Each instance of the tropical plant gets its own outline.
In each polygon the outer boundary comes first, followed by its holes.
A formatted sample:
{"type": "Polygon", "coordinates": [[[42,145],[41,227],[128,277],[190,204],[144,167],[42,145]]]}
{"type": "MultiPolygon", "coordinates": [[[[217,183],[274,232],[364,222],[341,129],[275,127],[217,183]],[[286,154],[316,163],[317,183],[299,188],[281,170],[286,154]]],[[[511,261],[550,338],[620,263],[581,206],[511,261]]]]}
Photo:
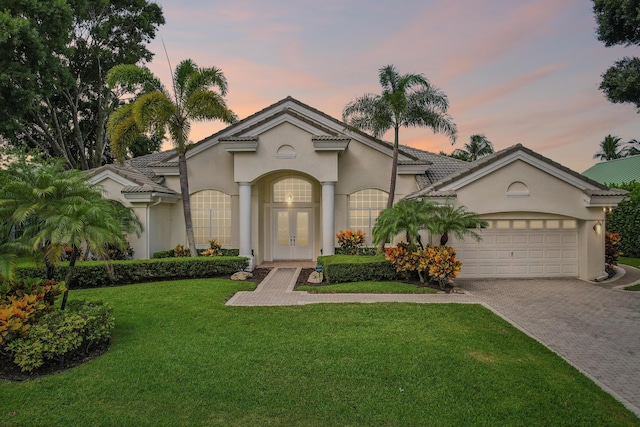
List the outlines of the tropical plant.
{"type": "Polygon", "coordinates": [[[435,132],[444,132],[454,143],[457,136],[457,130],[456,126],[447,112],[449,105],[447,96],[438,88],[430,84],[426,77],[421,74],[408,74],[400,75],[393,65],[388,65],[379,69],[379,81],[382,88],[382,94],[366,94],[347,104],[343,111],[343,120],[352,127],[360,130],[372,132],[374,137],[379,138],[389,130],[393,128],[394,133],[393,156],[389,195],[387,207],[390,208],[394,203],[395,190],[396,186],[400,127],[429,127],[435,132]]]}
{"type": "Polygon", "coordinates": [[[618,233],[621,238],[620,250],[628,257],[640,258],[640,233],[637,232],[640,230],[640,183],[635,181],[628,183],[615,185],[614,187],[629,191],[628,199],[621,202],[611,211],[607,213],[605,225],[608,232],[618,233]]]}
{"type": "Polygon", "coordinates": [[[609,134],[600,143],[600,150],[594,154],[593,158],[607,161],[620,158],[625,157],[625,150],[622,146],[621,137],[613,136],[609,134]]]}
{"type": "Polygon", "coordinates": [[[347,230],[345,231],[341,230],[336,236],[338,243],[339,247],[342,249],[342,253],[346,255],[353,255],[357,254],[359,249],[364,245],[365,241],[365,234],[359,230],[355,232],[352,230],[347,230]]]}
{"type": "Polygon", "coordinates": [[[450,156],[461,160],[470,161],[474,161],[481,157],[494,153],[494,149],[492,143],[488,140],[484,134],[476,134],[470,136],[470,142],[464,145],[464,149],[460,149],[454,150],[450,156]]]}
{"type": "Polygon", "coordinates": [[[391,207],[386,209],[381,212],[377,219],[372,232],[374,239],[374,243],[378,244],[390,241],[398,235],[404,233],[406,241],[411,247],[422,247],[419,231],[422,229],[429,229],[428,225],[436,208],[434,204],[423,199],[404,199],[399,201],[391,207]]]}
{"type": "Polygon", "coordinates": [[[475,230],[479,227],[486,227],[487,223],[483,220],[475,213],[467,210],[466,206],[460,206],[456,208],[448,204],[437,206],[432,212],[426,227],[432,235],[437,234],[441,235],[439,244],[442,246],[446,245],[451,234],[458,239],[461,239],[468,235],[479,241],[481,237],[475,230]]]}
{"type": "Polygon", "coordinates": [[[141,134],[148,133],[163,137],[168,133],[178,157],[180,184],[187,240],[191,256],[198,256],[193,231],[186,154],[191,145],[188,138],[192,121],[209,120],[217,119],[227,123],[234,123],[238,117],[227,107],[224,97],[227,93],[227,81],[221,70],[215,67],[199,68],[192,60],[187,59],[178,64],[172,77],[172,94],[148,68],[125,64],[116,66],[108,72],[107,81],[112,88],[119,85],[126,91],[137,96],[130,102],[124,104],[111,115],[108,122],[107,132],[111,140],[111,147],[116,159],[122,162],[126,156],[127,150],[141,134]]]}
{"type": "MultiPolygon", "coordinates": [[[[126,248],[126,234],[140,233],[142,227],[132,210],[112,201],[103,198],[101,188],[90,183],[86,174],[77,170],[64,170],[63,160],[47,161],[43,159],[22,157],[12,162],[0,175],[0,218],[5,219],[1,225],[5,230],[20,229],[20,234],[13,239],[0,245],[0,252],[8,259],[17,252],[24,251],[44,254],[48,278],[52,278],[53,266],[59,262],[67,247],[71,248],[68,273],[65,282],[68,289],[81,248],[99,256],[107,257],[110,245],[126,248]]],[[[14,275],[9,271],[4,271],[5,277],[11,279],[14,275]]],[[[62,307],[66,304],[68,291],[64,292],[62,307]]]]}

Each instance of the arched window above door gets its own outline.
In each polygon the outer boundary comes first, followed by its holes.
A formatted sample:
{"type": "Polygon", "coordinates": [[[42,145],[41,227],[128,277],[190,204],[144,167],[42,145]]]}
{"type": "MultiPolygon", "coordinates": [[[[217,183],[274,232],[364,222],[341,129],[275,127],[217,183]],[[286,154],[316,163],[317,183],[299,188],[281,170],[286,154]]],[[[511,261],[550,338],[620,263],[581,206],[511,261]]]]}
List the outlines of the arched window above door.
{"type": "Polygon", "coordinates": [[[288,177],[275,182],[273,186],[273,202],[278,203],[309,203],[313,201],[312,186],[309,182],[301,178],[293,177],[288,177]]]}

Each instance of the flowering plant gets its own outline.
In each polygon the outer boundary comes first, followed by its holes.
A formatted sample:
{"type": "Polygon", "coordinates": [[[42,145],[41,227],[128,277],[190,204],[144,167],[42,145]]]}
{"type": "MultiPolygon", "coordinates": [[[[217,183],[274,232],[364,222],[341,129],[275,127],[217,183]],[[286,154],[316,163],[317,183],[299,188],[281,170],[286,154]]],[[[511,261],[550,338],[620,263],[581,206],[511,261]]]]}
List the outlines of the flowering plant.
{"type": "Polygon", "coordinates": [[[345,231],[341,230],[336,236],[338,240],[338,245],[343,249],[345,254],[353,255],[357,254],[358,249],[364,245],[365,241],[365,234],[359,230],[355,232],[351,230],[347,230],[345,231]]]}
{"type": "Polygon", "coordinates": [[[448,283],[449,279],[453,279],[459,274],[462,264],[455,256],[456,254],[454,248],[447,246],[432,246],[422,249],[413,251],[409,249],[408,245],[404,243],[400,243],[395,247],[385,249],[385,257],[390,263],[396,267],[396,271],[408,273],[414,271],[418,273],[421,282],[425,283],[428,279],[439,283],[440,287],[444,287],[448,283]]]}
{"type": "Polygon", "coordinates": [[[174,257],[189,257],[190,255],[190,250],[182,245],[180,244],[179,244],[174,247],[173,251],[174,253],[174,257]]]}

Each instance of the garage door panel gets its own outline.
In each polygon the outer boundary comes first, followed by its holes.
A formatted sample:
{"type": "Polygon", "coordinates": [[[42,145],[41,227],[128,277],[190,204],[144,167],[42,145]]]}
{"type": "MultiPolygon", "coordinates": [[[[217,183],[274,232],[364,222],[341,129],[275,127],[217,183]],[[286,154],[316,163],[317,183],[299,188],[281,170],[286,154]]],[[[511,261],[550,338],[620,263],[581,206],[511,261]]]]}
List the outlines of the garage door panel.
{"type": "Polygon", "coordinates": [[[512,243],[515,245],[527,245],[528,241],[527,236],[522,234],[514,234],[512,237],[512,243]]]}
{"type": "Polygon", "coordinates": [[[510,245],[511,243],[511,236],[507,234],[508,235],[496,235],[495,238],[495,243],[499,245],[510,245]]]}
{"type": "Polygon", "coordinates": [[[577,230],[556,229],[528,229],[524,230],[502,229],[493,228],[480,231],[483,238],[479,243],[469,238],[462,241],[454,241],[453,245],[463,265],[460,277],[492,278],[497,277],[578,277],[578,260],[579,254],[577,230]]]}
{"type": "Polygon", "coordinates": [[[544,244],[544,236],[541,234],[532,234],[534,235],[529,235],[529,244],[534,245],[540,245],[544,244]]]}

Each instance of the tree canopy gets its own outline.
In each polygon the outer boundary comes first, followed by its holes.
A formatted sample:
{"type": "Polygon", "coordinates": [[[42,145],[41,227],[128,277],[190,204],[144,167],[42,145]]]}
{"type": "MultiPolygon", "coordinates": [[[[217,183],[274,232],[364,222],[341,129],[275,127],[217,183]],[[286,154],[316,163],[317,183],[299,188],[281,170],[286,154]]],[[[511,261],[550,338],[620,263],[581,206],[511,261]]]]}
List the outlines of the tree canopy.
{"type": "MultiPolygon", "coordinates": [[[[593,0],[593,8],[597,24],[596,32],[599,40],[603,42],[606,46],[623,45],[627,46],[640,44],[640,0],[593,0]]],[[[635,57],[625,57],[615,62],[602,76],[600,87],[609,101],[615,103],[633,103],[640,113],[640,59],[635,57]]]]}
{"type": "MultiPolygon", "coordinates": [[[[484,134],[475,134],[470,136],[470,142],[465,144],[463,149],[456,149],[448,156],[469,162],[474,161],[481,157],[494,153],[494,149],[492,143],[488,140],[484,134]]],[[[445,155],[447,153],[441,153],[445,155]]]]}
{"type": "Polygon", "coordinates": [[[0,77],[0,133],[11,145],[35,148],[51,157],[63,158],[67,168],[86,169],[97,167],[109,161],[111,156],[105,130],[108,116],[118,103],[118,94],[112,93],[105,85],[106,72],[116,64],[146,62],[153,57],[146,44],[154,39],[157,27],[165,22],[160,6],[147,0],[27,0],[18,1],[0,0],[0,63],[3,73],[0,77]]]}

